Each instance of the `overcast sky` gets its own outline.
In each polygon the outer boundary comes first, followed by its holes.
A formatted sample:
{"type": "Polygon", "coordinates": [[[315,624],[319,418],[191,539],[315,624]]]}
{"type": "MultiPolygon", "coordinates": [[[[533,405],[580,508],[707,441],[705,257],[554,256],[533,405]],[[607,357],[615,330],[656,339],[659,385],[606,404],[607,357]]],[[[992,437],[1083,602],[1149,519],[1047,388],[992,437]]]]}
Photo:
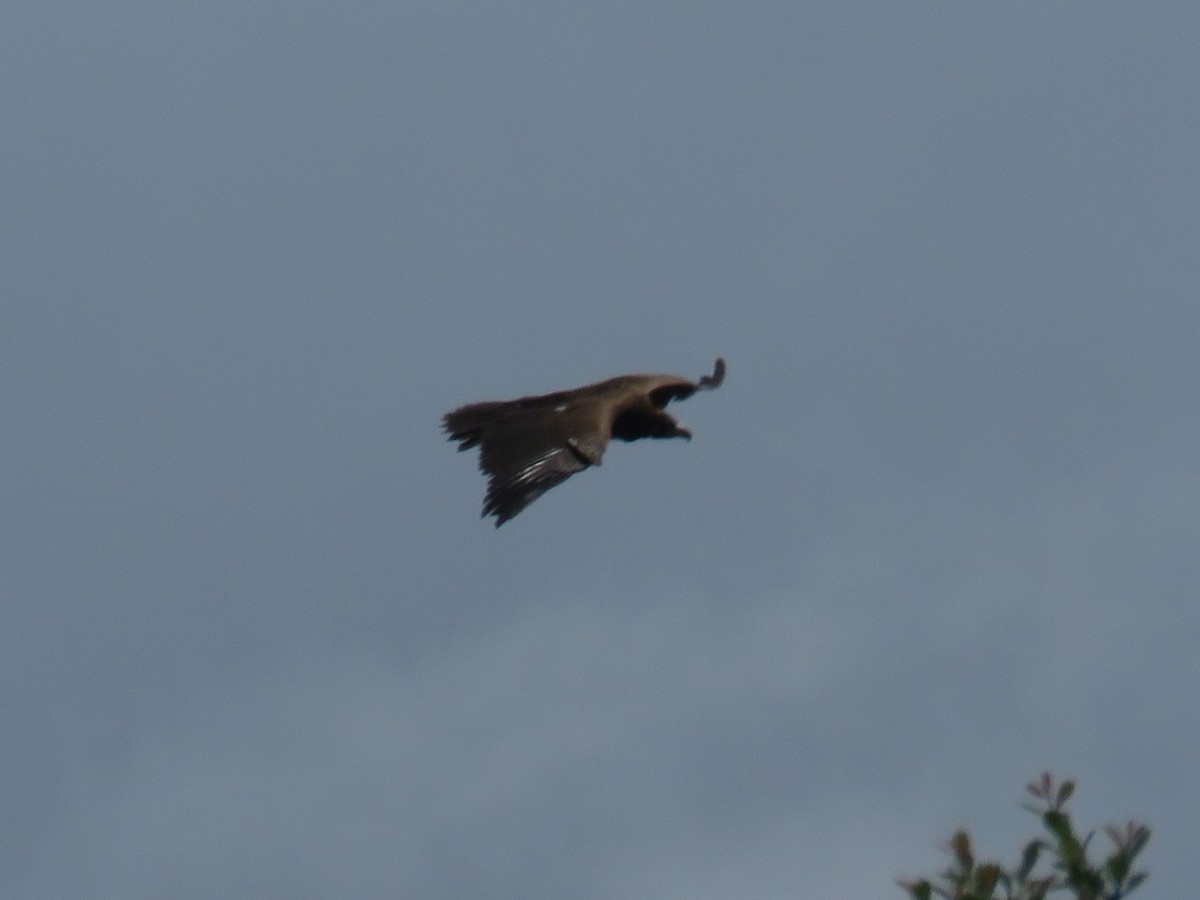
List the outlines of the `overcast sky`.
{"type": "Polygon", "coordinates": [[[951,830],[972,826],[982,853],[1012,859],[1037,822],[1019,807],[1022,784],[1045,769],[1079,778],[1078,815],[1087,827],[1136,816],[1154,825],[1146,899],[1192,896],[1200,815],[1200,52],[1197,3],[957,2],[161,2],[48,0],[7,9],[0,32],[0,441],[0,898],[45,898],[900,898],[892,879],[940,869],[951,830]],[[602,468],[573,477],[498,531],[478,517],[485,481],[439,432],[439,415],[460,403],[562,389],[631,370],[705,374],[718,354],[730,362],[726,384],[677,408],[696,440],[612,446],[602,468]]]}

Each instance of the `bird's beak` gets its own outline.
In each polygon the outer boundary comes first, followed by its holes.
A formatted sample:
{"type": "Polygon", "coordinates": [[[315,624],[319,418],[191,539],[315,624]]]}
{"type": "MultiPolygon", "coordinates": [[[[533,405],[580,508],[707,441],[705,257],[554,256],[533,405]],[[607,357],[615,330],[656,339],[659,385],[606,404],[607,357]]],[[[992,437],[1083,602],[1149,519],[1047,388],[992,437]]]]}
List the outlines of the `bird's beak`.
{"type": "Polygon", "coordinates": [[[683,437],[689,441],[692,439],[692,432],[687,427],[683,426],[679,426],[677,430],[677,435],[683,437]]]}

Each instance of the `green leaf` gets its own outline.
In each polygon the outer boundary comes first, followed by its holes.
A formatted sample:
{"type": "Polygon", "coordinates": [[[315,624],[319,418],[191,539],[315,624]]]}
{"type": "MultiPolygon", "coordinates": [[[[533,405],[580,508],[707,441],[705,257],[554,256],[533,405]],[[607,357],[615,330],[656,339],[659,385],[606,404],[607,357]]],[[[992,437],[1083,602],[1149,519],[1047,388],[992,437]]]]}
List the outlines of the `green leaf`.
{"type": "Polygon", "coordinates": [[[1077,845],[1078,843],[1072,832],[1069,816],[1060,812],[1052,810],[1043,814],[1043,821],[1046,827],[1057,839],[1061,844],[1072,843],[1077,845]]]}
{"type": "Polygon", "coordinates": [[[981,900],[991,900],[1001,873],[1001,867],[994,863],[986,863],[977,868],[975,881],[976,889],[981,900]]]}
{"type": "Polygon", "coordinates": [[[1118,852],[1108,859],[1105,866],[1108,873],[1116,885],[1122,884],[1129,873],[1130,865],[1130,860],[1125,853],[1118,852]]]}
{"type": "Polygon", "coordinates": [[[1075,789],[1075,783],[1069,780],[1063,782],[1059,788],[1054,801],[1055,808],[1061,808],[1073,794],[1075,789]]]}
{"type": "Polygon", "coordinates": [[[1017,878],[1019,882],[1024,882],[1036,866],[1040,853],[1047,845],[1039,839],[1034,839],[1027,844],[1023,850],[1021,862],[1017,872],[1017,878]]]}
{"type": "Polygon", "coordinates": [[[969,833],[964,830],[959,830],[951,837],[950,848],[955,859],[965,872],[970,872],[974,861],[971,846],[971,839],[969,833]]]}
{"type": "Polygon", "coordinates": [[[1013,895],[1013,877],[1007,872],[1001,870],[998,877],[999,884],[1003,887],[1005,897],[1011,899],[1013,895]]]}

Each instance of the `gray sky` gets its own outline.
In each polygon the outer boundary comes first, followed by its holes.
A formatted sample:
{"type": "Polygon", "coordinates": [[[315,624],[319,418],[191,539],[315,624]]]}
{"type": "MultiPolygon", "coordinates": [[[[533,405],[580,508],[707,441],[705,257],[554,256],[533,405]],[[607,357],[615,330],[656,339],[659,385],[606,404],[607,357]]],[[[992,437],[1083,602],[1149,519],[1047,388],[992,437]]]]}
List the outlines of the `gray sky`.
{"type": "Polygon", "coordinates": [[[892,879],[941,867],[940,844],[957,825],[973,826],[982,852],[1011,859],[1036,822],[1018,807],[1023,783],[1046,767],[1079,778],[1082,823],[1141,817],[1155,826],[1145,898],[1188,896],[1199,829],[1200,539],[1200,8],[1194,3],[231,3],[64,2],[9,9],[0,36],[1,403],[0,604],[0,898],[665,898],[900,897],[892,879]],[[498,531],[478,519],[484,480],[438,433],[439,414],[460,403],[564,388],[632,369],[702,375],[719,353],[730,360],[727,384],[678,408],[696,441],[621,445],[498,531]]]}

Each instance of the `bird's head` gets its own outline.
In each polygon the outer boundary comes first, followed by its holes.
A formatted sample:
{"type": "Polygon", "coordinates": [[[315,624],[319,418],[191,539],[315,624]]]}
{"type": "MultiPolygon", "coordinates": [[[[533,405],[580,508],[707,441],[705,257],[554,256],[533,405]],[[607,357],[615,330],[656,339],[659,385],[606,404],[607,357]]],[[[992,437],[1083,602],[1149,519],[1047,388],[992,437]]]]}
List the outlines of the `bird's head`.
{"type": "Polygon", "coordinates": [[[692,431],[669,414],[659,410],[653,419],[655,433],[650,436],[658,438],[683,438],[690,441],[692,437],[692,431]]]}

